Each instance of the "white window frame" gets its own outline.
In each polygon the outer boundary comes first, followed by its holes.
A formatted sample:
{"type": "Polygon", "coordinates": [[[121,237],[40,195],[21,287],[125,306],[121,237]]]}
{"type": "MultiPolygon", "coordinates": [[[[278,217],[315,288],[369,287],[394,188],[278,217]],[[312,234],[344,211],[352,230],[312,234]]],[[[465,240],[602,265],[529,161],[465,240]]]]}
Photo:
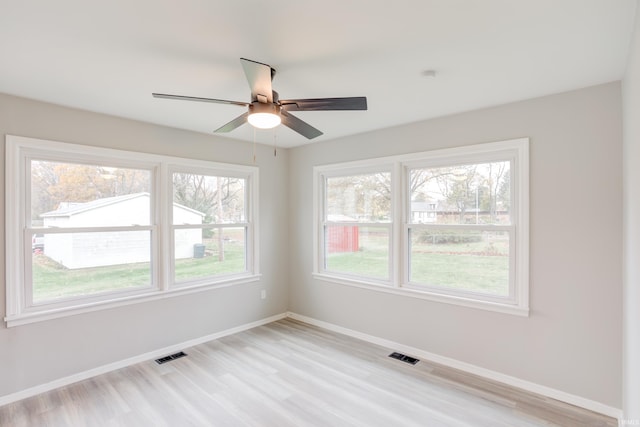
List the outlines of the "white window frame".
{"type": "MultiPolygon", "coordinates": [[[[317,219],[320,223],[316,237],[321,249],[325,247],[325,228],[329,226],[337,226],[378,227],[387,229],[389,238],[389,258],[388,279],[377,279],[370,277],[360,276],[348,273],[335,273],[325,268],[326,263],[323,255],[324,251],[318,251],[319,257],[315,256],[315,271],[330,276],[335,275],[357,281],[363,278],[367,281],[378,284],[390,286],[393,282],[394,270],[392,253],[393,249],[393,239],[394,235],[393,220],[395,213],[393,208],[394,204],[392,199],[390,216],[390,221],[372,222],[343,222],[329,221],[326,207],[323,201],[325,196],[326,182],[328,178],[342,177],[356,175],[362,175],[374,173],[390,173],[391,177],[391,182],[394,182],[394,169],[391,163],[370,165],[366,162],[350,168],[338,167],[334,169],[329,167],[325,168],[316,175],[317,179],[321,181],[319,192],[321,211],[317,217],[317,219]]],[[[314,188],[319,187],[314,184],[314,188]]],[[[392,198],[394,193],[392,190],[392,198]]]]}
{"type": "MultiPolygon", "coordinates": [[[[173,189],[173,183],[172,178],[174,173],[190,173],[202,175],[239,178],[245,180],[245,211],[246,221],[237,223],[221,223],[181,225],[173,223],[173,209],[168,210],[169,246],[173,252],[175,230],[196,228],[205,229],[244,228],[246,232],[245,237],[245,271],[216,276],[221,280],[231,280],[235,278],[241,278],[253,270],[255,253],[252,246],[255,240],[253,222],[253,208],[254,200],[250,197],[254,184],[251,180],[253,172],[237,170],[233,171],[216,167],[196,167],[191,163],[178,165],[174,162],[168,169],[167,175],[169,190],[172,195],[173,189]]],[[[175,274],[175,257],[173,253],[169,261],[169,272],[168,276],[171,286],[180,288],[194,286],[205,285],[210,281],[209,277],[191,279],[186,281],[174,282],[175,274]]]]}
{"type": "Polygon", "coordinates": [[[324,281],[445,303],[523,316],[528,316],[529,312],[529,138],[510,140],[416,153],[314,167],[314,243],[314,264],[313,277],[324,281]],[[444,288],[432,288],[409,282],[409,229],[423,227],[417,224],[411,224],[409,177],[409,171],[413,168],[433,167],[492,162],[495,161],[511,161],[511,225],[482,226],[483,229],[498,231],[508,230],[510,234],[509,297],[505,298],[444,288]],[[390,253],[391,273],[391,283],[383,283],[358,276],[349,275],[326,271],[323,267],[324,263],[324,180],[326,176],[339,176],[350,175],[360,170],[367,170],[371,172],[381,172],[389,169],[392,164],[392,249],[390,253]]]}
{"type": "MultiPolygon", "coordinates": [[[[5,323],[9,327],[87,312],[165,298],[259,280],[258,233],[258,167],[220,163],[88,146],[11,135],[7,135],[5,167],[6,309],[5,323]],[[149,225],[113,228],[135,231],[148,230],[151,234],[151,285],[143,288],[131,288],[82,297],[77,297],[36,304],[31,303],[31,235],[42,230],[30,227],[30,159],[90,164],[97,164],[149,170],[151,174],[151,212],[149,225]],[[188,283],[173,284],[173,255],[171,219],[173,204],[172,170],[199,170],[213,172],[222,176],[238,176],[246,179],[247,222],[242,224],[247,230],[245,246],[246,271],[238,274],[215,276],[188,283]]],[[[111,231],[103,227],[91,227],[79,229],[47,229],[46,233],[84,231],[111,231]]]]}

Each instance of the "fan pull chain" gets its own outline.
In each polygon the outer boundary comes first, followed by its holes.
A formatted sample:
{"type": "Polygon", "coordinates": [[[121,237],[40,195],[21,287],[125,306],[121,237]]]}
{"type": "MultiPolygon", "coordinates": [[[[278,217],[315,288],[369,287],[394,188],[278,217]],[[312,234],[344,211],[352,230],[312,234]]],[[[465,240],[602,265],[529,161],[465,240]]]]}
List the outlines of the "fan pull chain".
{"type": "Polygon", "coordinates": [[[256,163],[256,130],[254,127],[253,132],[253,165],[257,164],[256,163]]]}
{"type": "Polygon", "coordinates": [[[278,130],[274,131],[274,157],[277,157],[277,131],[278,130]]]}

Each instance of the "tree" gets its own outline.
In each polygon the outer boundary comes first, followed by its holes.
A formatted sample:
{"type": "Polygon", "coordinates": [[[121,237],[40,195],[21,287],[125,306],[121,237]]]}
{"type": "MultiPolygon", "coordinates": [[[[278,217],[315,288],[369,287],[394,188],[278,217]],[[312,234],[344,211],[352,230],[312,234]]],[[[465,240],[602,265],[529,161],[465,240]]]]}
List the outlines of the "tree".
{"type": "Polygon", "coordinates": [[[509,161],[485,163],[427,169],[429,176],[425,184],[421,189],[423,199],[429,191],[434,199],[443,201],[458,213],[457,223],[464,223],[470,219],[466,218],[471,210],[475,215],[475,223],[496,223],[499,209],[508,208],[508,200],[510,192],[508,183],[509,175],[509,161]]]}
{"type": "Polygon", "coordinates": [[[33,160],[31,164],[31,188],[32,218],[37,219],[41,214],[58,208],[60,204],[65,202],[82,203],[104,198],[149,191],[150,171],[93,165],[33,160]]]}
{"type": "Polygon", "coordinates": [[[244,180],[237,178],[200,175],[185,173],[173,173],[174,201],[205,214],[207,222],[241,222],[244,218],[244,180]]]}
{"type": "Polygon", "coordinates": [[[458,214],[458,223],[464,223],[467,210],[471,207],[476,207],[477,173],[477,165],[466,165],[462,166],[438,168],[433,172],[441,194],[449,205],[456,207],[458,214]]]}
{"type": "Polygon", "coordinates": [[[42,213],[55,210],[59,202],[53,198],[50,190],[58,181],[58,177],[51,166],[51,162],[31,161],[31,215],[32,219],[37,221],[42,213]]]}
{"type": "Polygon", "coordinates": [[[486,183],[489,190],[489,205],[490,223],[495,223],[497,219],[497,215],[498,197],[508,195],[508,190],[505,194],[505,189],[503,184],[505,176],[508,176],[509,171],[508,162],[496,162],[488,164],[488,175],[486,178],[486,183]]]}
{"type": "MultiPolygon", "coordinates": [[[[205,214],[205,223],[241,222],[245,220],[244,205],[244,180],[238,178],[200,175],[185,173],[173,173],[174,201],[205,214]]],[[[224,261],[224,238],[221,227],[217,230],[218,248],[218,261],[224,261]]],[[[203,234],[207,237],[211,237],[213,232],[209,229],[204,229],[203,234]]]]}
{"type": "Polygon", "coordinates": [[[326,195],[329,215],[343,215],[351,217],[355,220],[374,221],[390,219],[391,199],[391,178],[388,172],[376,173],[327,178],[326,195]]]}
{"type": "Polygon", "coordinates": [[[498,191],[496,196],[499,202],[502,209],[510,212],[511,201],[510,196],[511,195],[510,170],[507,170],[504,175],[499,185],[498,191]]]}

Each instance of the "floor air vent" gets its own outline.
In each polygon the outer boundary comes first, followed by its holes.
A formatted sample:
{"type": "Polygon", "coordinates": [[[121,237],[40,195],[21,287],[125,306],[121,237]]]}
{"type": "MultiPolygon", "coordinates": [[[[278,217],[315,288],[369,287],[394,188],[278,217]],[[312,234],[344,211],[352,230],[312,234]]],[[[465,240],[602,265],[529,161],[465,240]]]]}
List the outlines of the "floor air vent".
{"type": "Polygon", "coordinates": [[[181,351],[177,353],[160,358],[155,360],[156,363],[161,364],[177,359],[183,357],[187,356],[187,354],[181,351]]]}
{"type": "Polygon", "coordinates": [[[408,363],[414,365],[418,362],[419,362],[419,359],[414,358],[397,352],[393,352],[393,353],[389,355],[389,357],[408,363]]]}

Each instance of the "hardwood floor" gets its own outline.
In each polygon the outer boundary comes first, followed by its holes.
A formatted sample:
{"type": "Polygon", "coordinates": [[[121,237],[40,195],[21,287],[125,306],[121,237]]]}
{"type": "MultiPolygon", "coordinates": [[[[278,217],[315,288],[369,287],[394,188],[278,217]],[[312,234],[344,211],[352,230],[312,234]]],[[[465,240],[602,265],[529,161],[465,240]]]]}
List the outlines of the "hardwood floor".
{"type": "Polygon", "coordinates": [[[189,355],[161,365],[148,361],[0,407],[0,426],[234,426],[266,426],[270,427],[335,426],[389,427],[428,426],[500,427],[555,426],[617,426],[617,420],[438,365],[422,361],[413,366],[388,357],[392,350],[361,341],[290,319],[286,319],[183,350],[189,355]]]}

